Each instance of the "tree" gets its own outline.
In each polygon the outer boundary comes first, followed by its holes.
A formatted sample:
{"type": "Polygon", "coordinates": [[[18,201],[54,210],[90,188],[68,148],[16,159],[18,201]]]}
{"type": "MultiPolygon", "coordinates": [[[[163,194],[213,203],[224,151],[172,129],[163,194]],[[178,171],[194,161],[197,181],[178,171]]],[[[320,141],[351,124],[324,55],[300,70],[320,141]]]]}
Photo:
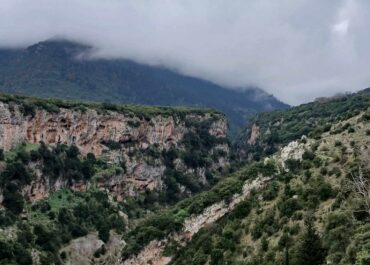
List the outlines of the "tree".
{"type": "Polygon", "coordinates": [[[285,247],[285,254],[284,261],[285,259],[284,264],[285,265],[289,265],[290,264],[289,261],[290,261],[289,258],[289,248],[287,247],[285,247]]]}
{"type": "Polygon", "coordinates": [[[0,161],[3,161],[5,158],[4,154],[4,150],[2,149],[0,149],[0,161]]]}
{"type": "Polygon", "coordinates": [[[11,212],[16,215],[22,213],[24,206],[24,200],[21,194],[17,192],[12,192],[8,190],[5,190],[3,195],[4,195],[3,205],[11,212]]]}
{"type": "Polygon", "coordinates": [[[263,236],[261,240],[261,249],[263,252],[267,252],[267,251],[269,247],[269,243],[266,236],[263,236]]]}
{"type": "Polygon", "coordinates": [[[319,265],[323,263],[325,256],[325,251],[322,245],[320,237],[317,234],[314,225],[313,219],[309,217],[305,220],[306,230],[303,235],[298,246],[296,254],[296,264],[305,265],[319,265]]]}
{"type": "Polygon", "coordinates": [[[353,189],[356,193],[357,195],[363,203],[365,208],[364,211],[366,211],[370,216],[370,199],[369,201],[370,195],[370,186],[369,182],[364,176],[363,170],[360,166],[358,172],[359,173],[351,173],[351,175],[353,183],[353,189]]]}
{"type": "Polygon", "coordinates": [[[364,250],[362,251],[361,251],[357,254],[356,261],[356,265],[366,265],[370,264],[370,253],[368,251],[364,250]]]}

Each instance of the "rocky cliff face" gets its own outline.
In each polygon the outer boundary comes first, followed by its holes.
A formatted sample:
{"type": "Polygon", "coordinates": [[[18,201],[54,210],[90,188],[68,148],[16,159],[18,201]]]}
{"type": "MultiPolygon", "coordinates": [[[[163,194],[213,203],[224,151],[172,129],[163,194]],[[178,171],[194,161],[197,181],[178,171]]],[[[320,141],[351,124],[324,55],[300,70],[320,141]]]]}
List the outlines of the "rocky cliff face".
{"type": "MultiPolygon", "coordinates": [[[[124,165],[125,171],[112,174],[103,174],[97,179],[98,185],[111,191],[118,199],[125,195],[133,195],[146,189],[161,189],[163,185],[163,177],[166,167],[161,154],[171,149],[182,152],[190,152],[183,143],[183,138],[187,133],[196,131],[195,124],[207,124],[207,135],[219,140],[226,139],[227,129],[227,121],[222,114],[189,112],[184,115],[163,115],[159,114],[144,118],[132,112],[126,113],[92,108],[79,110],[77,109],[59,108],[59,111],[53,112],[41,108],[37,108],[32,115],[24,115],[23,107],[17,104],[0,102],[0,148],[7,152],[13,147],[22,142],[37,144],[41,141],[49,145],[64,144],[77,146],[83,155],[90,153],[107,160],[111,164],[124,165]]],[[[59,189],[67,184],[59,181],[53,183],[39,175],[24,191],[32,201],[46,197],[50,189],[59,189]]],[[[222,155],[216,156],[206,170],[220,171],[228,165],[229,146],[223,141],[219,141],[209,151],[209,155],[222,152],[222,155]]],[[[204,166],[193,168],[188,167],[181,159],[177,159],[175,164],[177,169],[193,175],[202,182],[206,182],[204,166]]],[[[86,188],[90,183],[74,183],[72,188],[77,190],[86,188]]]]}

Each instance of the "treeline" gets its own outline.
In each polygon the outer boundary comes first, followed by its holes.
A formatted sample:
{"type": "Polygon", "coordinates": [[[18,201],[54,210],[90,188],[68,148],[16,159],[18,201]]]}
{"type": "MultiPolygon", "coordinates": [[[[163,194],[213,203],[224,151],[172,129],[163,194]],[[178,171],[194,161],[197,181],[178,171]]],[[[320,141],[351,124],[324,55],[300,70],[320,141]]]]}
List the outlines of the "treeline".
{"type": "Polygon", "coordinates": [[[15,103],[20,107],[20,111],[26,116],[34,116],[37,109],[43,109],[52,113],[58,113],[61,108],[78,110],[79,111],[87,111],[87,109],[94,109],[102,113],[108,110],[126,114],[130,114],[136,116],[141,119],[145,119],[150,120],[152,117],[160,115],[165,117],[170,116],[176,117],[182,119],[188,114],[194,114],[203,116],[209,113],[211,116],[224,117],[223,113],[210,109],[206,109],[186,107],[151,106],[130,104],[122,105],[124,104],[115,104],[108,102],[99,103],[95,102],[83,102],[75,100],[65,100],[54,98],[49,98],[45,99],[33,97],[27,97],[10,94],[0,93],[0,102],[8,103],[13,107],[15,103]]]}

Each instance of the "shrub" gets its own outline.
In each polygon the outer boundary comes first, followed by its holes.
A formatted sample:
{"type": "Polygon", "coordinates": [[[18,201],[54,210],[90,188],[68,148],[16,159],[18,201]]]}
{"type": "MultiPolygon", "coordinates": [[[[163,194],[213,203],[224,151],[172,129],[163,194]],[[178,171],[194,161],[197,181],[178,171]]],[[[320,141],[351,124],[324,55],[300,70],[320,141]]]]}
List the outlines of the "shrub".
{"type": "Polygon", "coordinates": [[[294,159],[289,159],[285,161],[285,164],[288,169],[293,173],[298,173],[301,168],[301,161],[294,159]]]}
{"type": "Polygon", "coordinates": [[[353,230],[353,222],[352,217],[348,214],[341,212],[331,212],[328,216],[325,222],[324,245],[329,249],[329,253],[341,252],[345,252],[347,246],[350,241],[353,230]]]}
{"type": "Polygon", "coordinates": [[[301,238],[295,254],[295,258],[297,262],[297,264],[301,264],[312,265],[322,264],[326,255],[324,248],[322,247],[321,238],[317,234],[315,230],[314,225],[312,221],[306,221],[306,230],[303,234],[301,238]]]}
{"type": "Polygon", "coordinates": [[[326,167],[322,167],[320,170],[320,173],[323,175],[327,175],[328,171],[326,167]]]}
{"type": "Polygon", "coordinates": [[[11,212],[16,215],[22,213],[24,206],[25,203],[23,198],[22,195],[17,192],[7,189],[6,189],[3,194],[4,198],[3,201],[3,205],[11,212]]]}
{"type": "Polygon", "coordinates": [[[348,133],[354,133],[355,131],[356,130],[352,127],[351,127],[349,128],[348,129],[348,133]]]}
{"type": "Polygon", "coordinates": [[[176,150],[174,148],[170,148],[168,151],[164,150],[162,152],[162,156],[164,160],[164,163],[167,168],[173,168],[174,166],[173,162],[178,156],[176,150]]]}
{"type": "Polygon", "coordinates": [[[275,182],[271,182],[268,186],[267,189],[263,192],[263,196],[264,200],[272,200],[276,198],[278,194],[279,190],[279,186],[278,182],[274,181],[275,182]]]}
{"type": "Polygon", "coordinates": [[[324,201],[334,196],[335,195],[333,190],[330,184],[325,182],[322,182],[317,188],[318,194],[321,200],[324,201]]]}
{"type": "Polygon", "coordinates": [[[107,243],[110,237],[109,227],[106,225],[104,225],[100,227],[98,231],[98,235],[101,240],[106,243],[107,243]]]}
{"type": "Polygon", "coordinates": [[[121,143],[118,142],[110,139],[108,140],[102,141],[101,143],[106,146],[111,150],[117,150],[121,149],[121,143]]]}
{"type": "Polygon", "coordinates": [[[302,159],[307,160],[313,160],[315,157],[315,153],[311,151],[306,150],[302,156],[302,159]]]}
{"type": "Polygon", "coordinates": [[[4,150],[2,149],[0,149],[0,161],[4,161],[5,157],[4,154],[4,150]]]}
{"type": "Polygon", "coordinates": [[[280,211],[283,216],[291,217],[294,213],[296,211],[302,209],[302,205],[300,201],[298,199],[290,198],[288,199],[283,199],[279,201],[278,206],[278,207],[280,211]]]}

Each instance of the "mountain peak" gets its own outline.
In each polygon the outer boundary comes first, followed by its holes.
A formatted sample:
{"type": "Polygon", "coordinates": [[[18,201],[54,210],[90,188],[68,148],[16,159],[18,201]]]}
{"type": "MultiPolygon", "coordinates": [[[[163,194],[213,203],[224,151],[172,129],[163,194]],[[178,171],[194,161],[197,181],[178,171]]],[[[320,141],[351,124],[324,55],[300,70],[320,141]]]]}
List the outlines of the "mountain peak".
{"type": "Polygon", "coordinates": [[[43,41],[30,46],[26,48],[25,52],[35,55],[42,55],[67,57],[67,58],[76,56],[92,48],[90,46],[75,42],[61,39],[51,39],[49,40],[43,41]]]}
{"type": "Polygon", "coordinates": [[[75,60],[85,58],[91,50],[91,46],[64,40],[53,39],[40,42],[16,53],[5,50],[0,51],[0,91],[36,96],[57,97],[95,101],[110,101],[116,103],[133,103],[155,105],[178,106],[189,106],[213,108],[224,112],[230,120],[231,128],[235,129],[245,125],[249,117],[258,112],[290,107],[260,89],[253,87],[247,87],[243,89],[235,90],[198,78],[187,76],[165,68],[145,65],[122,59],[110,60],[75,60]]]}

